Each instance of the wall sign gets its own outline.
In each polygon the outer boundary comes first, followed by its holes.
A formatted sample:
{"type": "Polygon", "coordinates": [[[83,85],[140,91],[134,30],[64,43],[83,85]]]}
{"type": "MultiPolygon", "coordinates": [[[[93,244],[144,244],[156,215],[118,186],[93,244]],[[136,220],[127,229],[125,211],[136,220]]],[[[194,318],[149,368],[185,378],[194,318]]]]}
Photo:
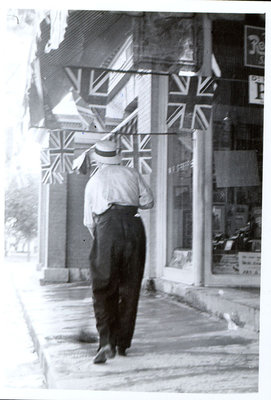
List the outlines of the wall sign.
{"type": "Polygon", "coordinates": [[[264,77],[262,76],[253,75],[249,75],[249,103],[252,104],[264,104],[264,77]]]}
{"type": "Polygon", "coordinates": [[[265,56],[265,29],[260,27],[245,25],[244,44],[244,65],[246,66],[260,68],[264,68],[265,56]]]}

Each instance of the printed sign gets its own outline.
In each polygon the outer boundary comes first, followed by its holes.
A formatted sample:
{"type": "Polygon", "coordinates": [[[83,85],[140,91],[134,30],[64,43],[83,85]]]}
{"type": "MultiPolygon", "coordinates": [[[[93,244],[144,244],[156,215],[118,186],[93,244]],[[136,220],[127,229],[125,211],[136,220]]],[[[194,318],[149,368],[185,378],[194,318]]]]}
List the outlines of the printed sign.
{"type": "Polygon", "coordinates": [[[249,252],[240,252],[238,253],[239,261],[239,273],[243,275],[260,275],[261,263],[261,253],[249,252]]]}
{"type": "Polygon", "coordinates": [[[185,170],[190,169],[193,167],[193,160],[188,160],[178,164],[177,164],[168,168],[168,174],[173,174],[178,173],[185,170]]]}
{"type": "Polygon", "coordinates": [[[259,68],[264,68],[265,56],[265,29],[260,27],[250,26],[246,25],[245,30],[244,41],[245,39],[244,48],[245,51],[244,58],[245,56],[244,65],[247,66],[259,68]]]}
{"type": "Polygon", "coordinates": [[[249,78],[249,103],[252,104],[264,104],[264,76],[250,75],[249,78]]]}

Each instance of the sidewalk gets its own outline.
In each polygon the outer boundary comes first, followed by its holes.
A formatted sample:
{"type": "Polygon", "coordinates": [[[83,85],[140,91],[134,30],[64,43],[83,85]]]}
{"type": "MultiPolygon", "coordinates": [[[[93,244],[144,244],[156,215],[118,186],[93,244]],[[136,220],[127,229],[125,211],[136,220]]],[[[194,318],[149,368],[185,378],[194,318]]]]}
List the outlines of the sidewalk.
{"type": "Polygon", "coordinates": [[[117,357],[103,365],[93,365],[92,360],[97,348],[97,341],[95,323],[91,301],[91,292],[89,286],[85,283],[59,284],[44,286],[39,285],[38,274],[33,264],[10,264],[14,281],[23,309],[26,320],[46,378],[48,389],[77,389],[86,390],[197,393],[240,393],[257,392],[258,378],[258,335],[254,332],[236,326],[225,321],[177,302],[162,293],[142,294],[139,306],[137,323],[133,343],[127,357],[117,357]],[[92,344],[80,341],[79,333],[83,329],[92,333],[92,344]],[[229,326],[235,330],[228,330],[229,326]]]}

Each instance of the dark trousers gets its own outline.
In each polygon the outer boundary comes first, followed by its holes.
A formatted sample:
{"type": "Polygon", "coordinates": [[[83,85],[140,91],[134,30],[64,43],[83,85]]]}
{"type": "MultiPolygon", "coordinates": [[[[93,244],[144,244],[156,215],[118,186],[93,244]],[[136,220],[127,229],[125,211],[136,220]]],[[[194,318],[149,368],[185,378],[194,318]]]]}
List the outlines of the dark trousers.
{"type": "Polygon", "coordinates": [[[135,216],[136,211],[136,207],[119,207],[116,209],[111,209],[102,215],[96,217],[96,225],[94,235],[94,241],[90,256],[91,264],[91,273],[94,311],[95,312],[96,324],[99,335],[100,343],[100,347],[109,343],[113,346],[117,345],[124,348],[130,347],[134,331],[137,311],[138,302],[144,269],[146,242],[144,227],[140,217],[135,216]]]}

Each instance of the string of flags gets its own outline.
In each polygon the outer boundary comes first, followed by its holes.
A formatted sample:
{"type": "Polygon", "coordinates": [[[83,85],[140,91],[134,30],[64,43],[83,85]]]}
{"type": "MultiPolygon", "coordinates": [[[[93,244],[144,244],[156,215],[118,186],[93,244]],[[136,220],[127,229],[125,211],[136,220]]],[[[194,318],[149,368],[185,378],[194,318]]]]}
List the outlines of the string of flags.
{"type": "MultiPolygon", "coordinates": [[[[167,131],[177,133],[183,130],[207,130],[211,120],[213,98],[217,87],[215,80],[211,77],[203,77],[199,76],[191,77],[172,74],[169,78],[167,113],[166,125],[167,131]]],[[[49,149],[42,149],[41,161],[42,177],[42,183],[63,183],[63,173],[67,172],[88,173],[92,164],[89,157],[93,146],[86,150],[74,160],[74,131],[62,130],[57,130],[50,133],[49,149]]],[[[74,99],[79,110],[84,119],[91,123],[95,123],[95,119],[104,121],[108,97],[109,72],[95,69],[76,67],[65,67],[65,71],[73,86],[74,93],[74,99]]],[[[103,138],[116,140],[121,153],[123,164],[137,169],[143,174],[150,174],[152,170],[152,144],[151,134],[138,134],[138,114],[136,110],[103,138]]]]}
{"type": "Polygon", "coordinates": [[[152,172],[151,159],[152,161],[151,148],[151,135],[149,134],[143,135],[145,134],[138,135],[138,116],[136,115],[128,121],[127,124],[123,125],[121,129],[117,131],[119,146],[121,150],[122,156],[122,164],[132,168],[136,168],[142,174],[149,174],[152,172]]]}

